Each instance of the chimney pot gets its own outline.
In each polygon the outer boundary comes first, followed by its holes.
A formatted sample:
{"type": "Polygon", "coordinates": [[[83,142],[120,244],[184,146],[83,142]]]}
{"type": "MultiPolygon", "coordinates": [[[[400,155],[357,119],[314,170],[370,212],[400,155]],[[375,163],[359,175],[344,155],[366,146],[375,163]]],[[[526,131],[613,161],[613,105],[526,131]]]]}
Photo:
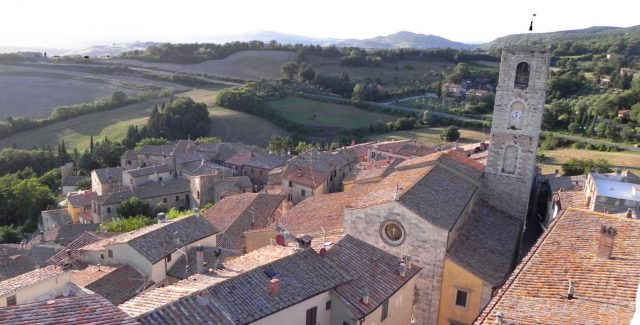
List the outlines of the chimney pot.
{"type": "Polygon", "coordinates": [[[195,215],[199,217],[200,215],[200,209],[198,208],[194,208],[193,210],[195,215]]]}
{"type": "Polygon", "coordinates": [[[369,294],[370,294],[369,290],[365,288],[362,293],[362,298],[361,302],[365,305],[369,305],[369,294]]]}
{"type": "Polygon", "coordinates": [[[201,274],[205,272],[205,268],[204,255],[204,247],[201,245],[197,245],[196,248],[196,270],[198,274],[201,274]]]}
{"type": "Polygon", "coordinates": [[[577,282],[573,280],[569,280],[569,285],[568,289],[567,298],[568,300],[572,300],[574,298],[576,283],[577,282]]]}
{"type": "Polygon", "coordinates": [[[603,259],[611,259],[612,251],[613,249],[615,236],[617,235],[617,231],[614,227],[602,225],[600,231],[600,236],[598,242],[597,253],[597,257],[603,259]]]}
{"type": "Polygon", "coordinates": [[[626,218],[632,218],[633,216],[633,210],[632,208],[628,208],[626,215],[626,218]]]}
{"type": "Polygon", "coordinates": [[[403,262],[399,264],[399,273],[400,277],[404,279],[406,274],[406,264],[403,262]]]}
{"type": "Polygon", "coordinates": [[[274,278],[270,280],[270,282],[269,293],[273,295],[277,294],[279,290],[279,279],[275,278],[274,278]]]}
{"type": "Polygon", "coordinates": [[[412,258],[411,255],[404,255],[403,259],[405,264],[406,264],[406,269],[409,270],[411,269],[411,262],[412,258]]]}

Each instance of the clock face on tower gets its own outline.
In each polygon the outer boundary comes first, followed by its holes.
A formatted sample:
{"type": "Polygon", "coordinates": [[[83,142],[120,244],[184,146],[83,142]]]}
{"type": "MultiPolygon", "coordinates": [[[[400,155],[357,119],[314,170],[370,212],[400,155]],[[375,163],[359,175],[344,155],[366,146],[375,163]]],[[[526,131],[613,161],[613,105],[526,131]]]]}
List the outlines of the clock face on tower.
{"type": "Polygon", "coordinates": [[[522,111],[517,110],[513,110],[510,115],[511,121],[514,122],[521,122],[523,118],[523,114],[522,111]]]}

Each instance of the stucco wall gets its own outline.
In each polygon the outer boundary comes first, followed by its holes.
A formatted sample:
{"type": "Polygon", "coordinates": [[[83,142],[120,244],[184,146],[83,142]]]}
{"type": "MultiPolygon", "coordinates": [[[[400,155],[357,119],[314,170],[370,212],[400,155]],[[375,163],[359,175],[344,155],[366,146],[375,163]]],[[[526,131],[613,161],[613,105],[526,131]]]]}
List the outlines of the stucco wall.
{"type": "Polygon", "coordinates": [[[16,297],[16,301],[17,305],[33,302],[39,297],[44,296],[58,296],[63,294],[66,286],[70,282],[71,272],[67,272],[50,279],[40,282],[30,286],[19,289],[17,291],[1,296],[0,297],[0,307],[7,306],[7,297],[15,295],[16,297]]]}
{"type": "MultiPolygon", "coordinates": [[[[314,297],[271,315],[250,324],[261,325],[282,325],[305,324],[306,318],[306,311],[311,308],[317,307],[317,313],[316,324],[321,325],[327,325],[331,324],[331,310],[325,310],[326,302],[331,300],[330,292],[324,292],[314,297]]],[[[269,285],[265,282],[265,291],[269,285]]]]}
{"type": "Polygon", "coordinates": [[[455,321],[467,324],[471,324],[487,303],[491,294],[491,286],[487,283],[472,273],[460,266],[449,258],[445,258],[444,268],[438,320],[438,325],[449,325],[451,321],[455,321]],[[457,288],[468,292],[466,309],[455,305],[456,292],[457,288]]]}
{"type": "Polygon", "coordinates": [[[396,256],[411,255],[413,264],[423,268],[416,278],[416,299],[415,314],[419,324],[435,324],[437,320],[438,307],[443,266],[449,232],[441,228],[434,226],[424,219],[416,215],[397,202],[391,202],[363,209],[345,209],[345,232],[364,241],[382,249],[396,256]],[[383,222],[390,219],[400,221],[405,230],[406,234],[404,242],[398,246],[390,246],[380,237],[380,227],[383,222]]]}

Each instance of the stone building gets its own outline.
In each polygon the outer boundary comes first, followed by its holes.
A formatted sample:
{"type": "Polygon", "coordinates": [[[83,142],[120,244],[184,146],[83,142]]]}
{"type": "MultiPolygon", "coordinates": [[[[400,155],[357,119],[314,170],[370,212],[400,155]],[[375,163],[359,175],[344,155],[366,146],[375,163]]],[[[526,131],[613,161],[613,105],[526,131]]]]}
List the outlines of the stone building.
{"type": "Polygon", "coordinates": [[[516,46],[503,49],[501,61],[499,80],[496,90],[495,104],[492,121],[491,136],[487,165],[483,182],[482,197],[499,208],[520,219],[525,221],[533,180],[537,174],[535,157],[538,145],[545,99],[550,53],[547,47],[516,46]]]}
{"type": "Polygon", "coordinates": [[[549,48],[519,46],[503,49],[486,170],[483,165],[459,152],[437,153],[407,160],[395,167],[396,171],[375,185],[344,211],[344,232],[398,256],[407,255],[422,269],[416,280],[416,295],[414,315],[418,324],[467,324],[477,315],[504,281],[519,253],[522,229],[525,224],[533,182],[537,174],[535,159],[544,103],[549,61],[549,48]],[[470,247],[465,239],[472,239],[476,243],[470,247]],[[479,236],[473,231],[480,231],[487,235],[479,236]],[[489,218],[499,218],[504,221],[497,222],[489,218]],[[457,307],[468,309],[459,313],[457,307]]]}

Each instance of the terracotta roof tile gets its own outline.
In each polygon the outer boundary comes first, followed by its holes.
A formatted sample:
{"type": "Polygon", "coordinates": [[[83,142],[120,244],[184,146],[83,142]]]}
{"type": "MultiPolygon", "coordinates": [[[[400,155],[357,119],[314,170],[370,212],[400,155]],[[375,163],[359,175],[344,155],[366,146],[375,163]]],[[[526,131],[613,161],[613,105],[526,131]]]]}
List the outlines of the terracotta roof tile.
{"type": "Polygon", "coordinates": [[[498,311],[503,313],[505,322],[519,324],[628,324],[635,310],[635,300],[640,278],[638,267],[640,260],[640,220],[624,218],[572,208],[562,213],[554,222],[522,261],[502,288],[487,306],[475,324],[495,324],[495,316],[498,311]],[[612,253],[612,259],[596,258],[601,226],[613,226],[617,230],[612,253]],[[576,280],[575,299],[567,300],[568,280],[576,280]]]}
{"type": "Polygon", "coordinates": [[[206,275],[198,274],[193,275],[172,285],[167,286],[148,291],[118,306],[124,311],[132,317],[136,317],[173,302],[181,298],[197,291],[205,289],[210,286],[253,269],[293,254],[296,250],[290,247],[274,246],[267,246],[228,261],[225,261],[223,270],[216,270],[213,274],[207,273],[206,275]]]}
{"type": "Polygon", "coordinates": [[[87,191],[71,192],[67,194],[67,199],[68,203],[73,207],[82,207],[91,205],[91,201],[97,198],[97,193],[92,191],[86,190],[87,191]]]}
{"type": "Polygon", "coordinates": [[[51,265],[53,266],[49,266],[31,271],[9,279],[0,282],[0,297],[16,291],[22,288],[27,287],[46,280],[56,277],[65,273],[61,267],[55,266],[51,265]]]}
{"type": "Polygon", "coordinates": [[[139,324],[105,299],[96,294],[91,294],[57,299],[52,300],[25,304],[0,308],[0,324],[22,325],[45,324],[71,324],[75,325],[86,324],[100,325],[105,324],[113,325],[120,324],[139,324]]]}
{"type": "Polygon", "coordinates": [[[0,281],[8,279],[28,272],[34,270],[39,266],[47,265],[46,261],[54,255],[58,251],[55,248],[46,246],[36,245],[22,247],[18,244],[0,244],[0,281]]]}
{"type": "Polygon", "coordinates": [[[341,269],[351,280],[337,286],[334,290],[344,301],[357,318],[361,318],[371,313],[401,288],[415,275],[422,269],[414,265],[407,270],[404,278],[399,275],[399,258],[360,240],[347,235],[327,251],[326,258],[341,269]],[[365,305],[361,302],[362,292],[365,288],[369,290],[369,304],[365,305]]]}
{"type": "Polygon", "coordinates": [[[64,249],[57,253],[48,260],[47,259],[47,263],[53,265],[58,265],[62,266],[66,262],[71,262],[78,259],[81,255],[79,249],[83,247],[100,241],[105,238],[91,232],[84,232],[84,233],[68,244],[64,249]]]}
{"type": "Polygon", "coordinates": [[[511,270],[518,252],[518,245],[521,232],[522,222],[494,208],[485,201],[479,200],[475,205],[467,221],[460,230],[455,240],[448,249],[447,256],[453,259],[456,263],[482,278],[494,287],[501,285],[511,270]]]}
{"type": "Polygon", "coordinates": [[[367,194],[358,199],[348,207],[352,208],[363,208],[381,204],[391,202],[398,198],[405,193],[420,180],[429,173],[432,167],[426,167],[428,168],[414,169],[394,172],[385,178],[380,182],[375,184],[370,187],[367,194]]]}
{"type": "Polygon", "coordinates": [[[251,160],[253,156],[252,152],[248,151],[244,152],[239,152],[233,155],[224,162],[227,164],[241,166],[245,165],[247,162],[251,160]]]}
{"type": "Polygon", "coordinates": [[[120,304],[128,300],[137,295],[153,284],[154,282],[148,279],[141,273],[134,268],[128,265],[117,266],[113,267],[105,266],[92,266],[80,271],[73,271],[72,276],[72,281],[78,285],[90,290],[100,295],[115,305],[120,304]]]}

